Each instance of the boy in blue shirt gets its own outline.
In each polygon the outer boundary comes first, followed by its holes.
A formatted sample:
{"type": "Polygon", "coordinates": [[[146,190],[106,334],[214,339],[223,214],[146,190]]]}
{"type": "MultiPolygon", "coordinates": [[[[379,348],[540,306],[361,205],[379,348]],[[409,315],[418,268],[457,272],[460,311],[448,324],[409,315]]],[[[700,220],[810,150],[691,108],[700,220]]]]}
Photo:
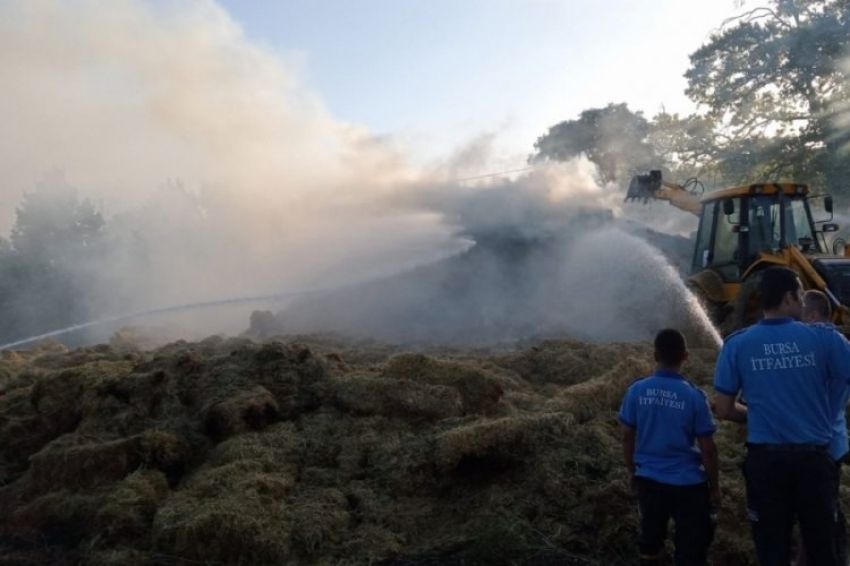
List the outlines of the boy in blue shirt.
{"type": "Polygon", "coordinates": [[[790,563],[791,533],[795,516],[799,519],[801,532],[810,563],[822,566],[838,565],[835,540],[837,503],[838,468],[828,452],[835,420],[834,391],[850,377],[850,344],[834,328],[822,324],[808,325],[795,320],[801,317],[803,293],[801,281],[794,271],[783,267],[771,267],[763,270],[760,288],[764,318],[757,323],[728,337],[720,352],[715,370],[716,410],[719,418],[747,424],[747,454],[744,464],[748,513],[759,562],[763,565],[785,565],[790,563]],[[740,391],[747,401],[746,407],[735,401],[740,391]]]}
{"type": "Polygon", "coordinates": [[[686,381],[679,371],[689,354],[684,336],[676,329],[664,329],[657,334],[654,341],[656,370],[652,375],[635,381],[626,392],[619,415],[623,431],[623,449],[625,461],[638,496],[641,524],[638,545],[641,565],[657,565],[666,538],[668,521],[672,518],[675,522],[674,559],[677,566],[700,566],[705,564],[714,532],[711,513],[720,503],[717,450],[712,436],[716,430],[706,396],[700,389],[686,381]]]}

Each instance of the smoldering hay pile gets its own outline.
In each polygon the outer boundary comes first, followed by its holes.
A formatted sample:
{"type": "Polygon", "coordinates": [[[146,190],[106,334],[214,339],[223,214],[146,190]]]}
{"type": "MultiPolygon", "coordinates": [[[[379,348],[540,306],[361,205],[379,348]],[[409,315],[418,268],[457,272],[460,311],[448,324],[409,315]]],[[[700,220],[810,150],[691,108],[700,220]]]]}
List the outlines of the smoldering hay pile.
{"type": "Polygon", "coordinates": [[[463,346],[479,346],[564,335],[595,342],[647,339],[663,326],[676,325],[685,329],[698,342],[708,344],[715,340],[713,330],[676,271],[659,252],[640,239],[612,226],[607,229],[596,228],[572,241],[559,238],[548,241],[484,241],[461,254],[390,277],[349,288],[304,298],[253,329],[261,335],[334,330],[352,336],[414,346],[424,343],[463,346]]]}
{"type": "MultiPolygon", "coordinates": [[[[333,335],[280,337],[268,343],[213,337],[195,343],[177,342],[152,350],[140,350],[123,335],[116,335],[111,344],[68,350],[56,343],[1,355],[0,370],[0,562],[11,565],[306,564],[623,564],[634,562],[635,505],[621,461],[616,410],[627,384],[650,370],[651,346],[644,342],[596,345],[569,340],[551,340],[511,352],[431,350],[414,354],[379,342],[361,346],[333,335]]],[[[712,556],[717,564],[754,564],[744,512],[743,486],[737,466],[743,451],[742,429],[723,423],[717,438],[721,451],[724,503],[712,556]]],[[[687,373],[704,388],[710,384],[716,350],[694,348],[687,373]]]]}

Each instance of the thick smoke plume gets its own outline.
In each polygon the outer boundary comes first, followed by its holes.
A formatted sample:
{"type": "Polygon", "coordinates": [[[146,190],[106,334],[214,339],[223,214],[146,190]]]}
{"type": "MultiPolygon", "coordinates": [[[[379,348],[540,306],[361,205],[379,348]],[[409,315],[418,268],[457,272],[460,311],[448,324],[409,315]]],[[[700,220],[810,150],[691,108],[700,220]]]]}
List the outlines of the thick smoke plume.
{"type": "Polygon", "coordinates": [[[450,235],[433,217],[413,211],[390,214],[376,203],[408,183],[412,176],[401,157],[356,125],[342,123],[329,116],[317,96],[298,83],[298,75],[269,53],[250,44],[233,21],[213,2],[154,3],[127,1],[104,3],[91,1],[57,2],[38,0],[0,3],[0,108],[6,120],[1,138],[0,169],[3,173],[0,225],[8,231],[22,193],[34,187],[48,171],[61,169],[67,182],[92,198],[106,214],[119,243],[106,263],[118,277],[112,289],[130,289],[119,297],[103,296],[109,310],[129,310],[237,294],[262,294],[289,287],[310,285],[323,276],[343,281],[371,276],[367,260],[389,270],[401,255],[409,263],[408,249],[425,249],[427,261],[450,235]],[[346,273],[335,271],[342,261],[346,273]]]}
{"type": "Polygon", "coordinates": [[[684,325],[694,339],[710,345],[717,337],[681,280],[680,271],[670,263],[689,259],[690,243],[686,238],[664,235],[620,217],[621,188],[596,184],[588,162],[577,161],[535,171],[514,181],[504,181],[465,190],[454,187],[446,192],[436,189],[419,197],[417,204],[438,210],[475,244],[464,253],[391,277],[301,301],[277,314],[274,327],[263,332],[305,332],[327,330],[414,346],[425,343],[477,346],[562,335],[593,341],[646,339],[664,325],[684,325]],[[667,251],[667,257],[647,242],[647,238],[667,251]]]}
{"type": "MultiPolygon", "coordinates": [[[[96,262],[65,258],[80,268],[78,279],[91,281],[91,312],[112,314],[229,297],[266,294],[292,289],[345,288],[315,303],[306,300],[283,309],[279,323],[290,330],[358,330],[387,340],[483,342],[564,331],[599,340],[643,337],[676,318],[658,305],[681,303],[683,297],[661,257],[626,232],[647,236],[646,229],[622,222],[621,188],[600,185],[586,160],[540,168],[517,179],[471,184],[414,171],[388,141],[375,139],[363,127],[334,119],[286,61],[250,43],[226,13],[212,1],[171,3],[15,0],[0,5],[0,109],[6,121],[0,140],[3,195],[0,226],[10,229],[20,197],[54,169],[102,208],[110,231],[109,245],[96,262]]],[[[198,323],[204,333],[236,330],[233,320],[214,320],[210,311],[198,323]]],[[[479,163],[482,139],[474,140],[449,163],[479,163]]],[[[681,239],[656,239],[676,259],[681,239]]],[[[675,210],[661,213],[667,223],[675,210]]]]}

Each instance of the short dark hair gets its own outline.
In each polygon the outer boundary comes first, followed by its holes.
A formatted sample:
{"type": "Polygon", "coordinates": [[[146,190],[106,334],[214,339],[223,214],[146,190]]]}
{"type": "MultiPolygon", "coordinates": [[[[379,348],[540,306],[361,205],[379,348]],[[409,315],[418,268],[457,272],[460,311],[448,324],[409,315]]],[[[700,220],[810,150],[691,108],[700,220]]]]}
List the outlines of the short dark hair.
{"type": "Polygon", "coordinates": [[[818,290],[808,290],[804,295],[804,305],[810,305],[814,311],[818,313],[822,318],[829,319],[831,315],[831,307],[830,302],[826,294],[818,290]]]}
{"type": "Polygon", "coordinates": [[[684,335],[678,330],[671,328],[666,328],[659,331],[656,335],[654,341],[654,346],[657,360],[664,365],[673,366],[681,364],[684,360],[687,349],[687,345],[684,335]]]}
{"type": "Polygon", "coordinates": [[[786,293],[796,294],[800,289],[799,277],[797,273],[789,268],[778,266],[774,266],[766,268],[762,272],[762,277],[759,286],[759,290],[761,295],[762,307],[765,311],[779,308],[786,293]]]}

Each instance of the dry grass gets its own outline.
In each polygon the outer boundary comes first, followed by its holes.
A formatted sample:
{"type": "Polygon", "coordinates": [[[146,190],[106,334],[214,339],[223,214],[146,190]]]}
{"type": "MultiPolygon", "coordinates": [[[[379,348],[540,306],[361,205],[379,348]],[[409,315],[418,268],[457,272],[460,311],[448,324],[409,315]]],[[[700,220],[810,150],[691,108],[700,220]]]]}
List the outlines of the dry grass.
{"type": "MultiPolygon", "coordinates": [[[[127,329],[109,345],[67,351],[55,343],[0,356],[0,560],[12,564],[290,564],[297,565],[528,564],[617,564],[634,562],[637,516],[621,461],[617,410],[628,383],[652,370],[649,344],[590,344],[553,339],[513,353],[457,352],[406,353],[382,344],[355,344],[336,336],[281,337],[267,344],[215,336],[197,343],[176,342],[150,350],[142,334],[127,329]]],[[[742,449],[741,430],[724,424],[719,433],[726,503],[713,552],[718,565],[754,563],[743,507],[743,486],[737,468],[742,449]]],[[[715,351],[695,348],[687,374],[704,387],[711,383],[715,351]]]]}

